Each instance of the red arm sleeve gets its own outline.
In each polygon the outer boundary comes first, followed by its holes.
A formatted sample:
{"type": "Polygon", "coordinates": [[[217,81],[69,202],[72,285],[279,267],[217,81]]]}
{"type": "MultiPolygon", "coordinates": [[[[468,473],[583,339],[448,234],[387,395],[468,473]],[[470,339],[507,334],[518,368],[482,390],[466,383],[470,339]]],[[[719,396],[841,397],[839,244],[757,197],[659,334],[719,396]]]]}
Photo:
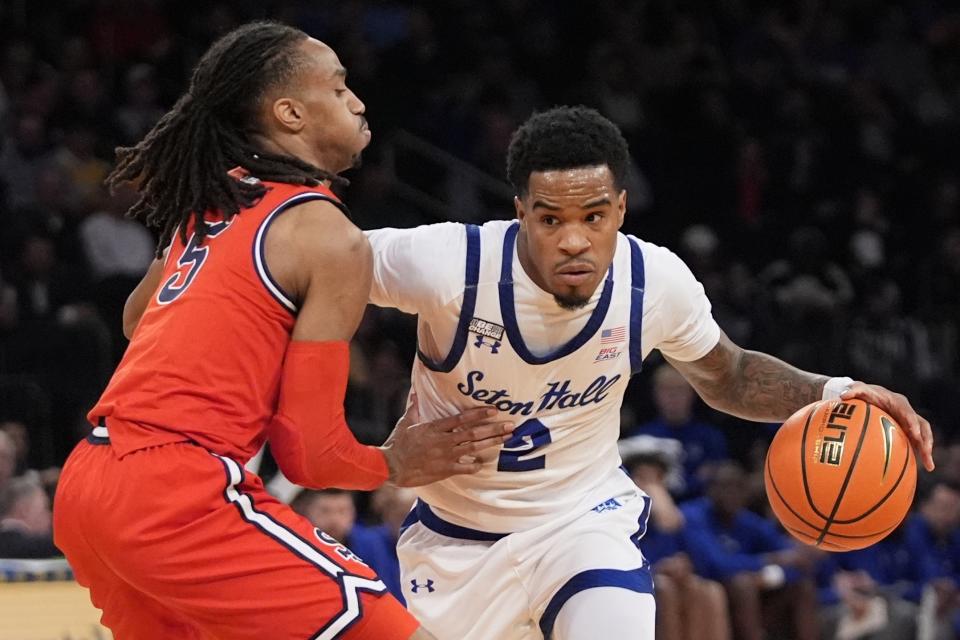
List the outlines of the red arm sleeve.
{"type": "Polygon", "coordinates": [[[349,345],[343,341],[319,342],[294,341],[288,346],[282,371],[278,409],[268,428],[267,434],[273,455],[283,473],[294,483],[311,488],[333,487],[370,490],[379,486],[389,477],[385,456],[378,448],[359,444],[345,422],[343,405],[349,370],[349,345]]]}

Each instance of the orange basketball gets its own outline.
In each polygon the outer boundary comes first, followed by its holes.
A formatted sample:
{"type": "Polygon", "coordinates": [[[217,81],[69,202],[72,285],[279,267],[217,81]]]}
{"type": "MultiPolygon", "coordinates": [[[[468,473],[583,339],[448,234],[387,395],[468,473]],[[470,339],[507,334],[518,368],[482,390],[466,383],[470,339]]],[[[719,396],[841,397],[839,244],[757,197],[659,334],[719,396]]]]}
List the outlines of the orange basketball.
{"type": "Polygon", "coordinates": [[[778,431],[767,453],[764,475],[767,495],[776,516],[790,534],[804,543],[832,551],[845,551],[864,548],[881,540],[897,527],[907,514],[913,500],[917,476],[915,457],[905,433],[886,412],[861,399],[816,402],[803,408],[788,419],[778,431]]]}

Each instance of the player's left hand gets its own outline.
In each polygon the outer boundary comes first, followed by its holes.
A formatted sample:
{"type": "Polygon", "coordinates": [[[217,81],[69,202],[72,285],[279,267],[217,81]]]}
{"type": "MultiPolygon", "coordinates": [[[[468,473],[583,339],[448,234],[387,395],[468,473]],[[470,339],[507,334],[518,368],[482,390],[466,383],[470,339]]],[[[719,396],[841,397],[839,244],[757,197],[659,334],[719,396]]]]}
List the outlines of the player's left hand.
{"type": "Polygon", "coordinates": [[[935,466],[933,459],[933,436],[930,422],[918,415],[908,400],[904,395],[891,391],[881,386],[859,382],[855,382],[840,395],[843,400],[858,398],[871,403],[888,412],[906,433],[927,471],[933,471],[935,466]]]}

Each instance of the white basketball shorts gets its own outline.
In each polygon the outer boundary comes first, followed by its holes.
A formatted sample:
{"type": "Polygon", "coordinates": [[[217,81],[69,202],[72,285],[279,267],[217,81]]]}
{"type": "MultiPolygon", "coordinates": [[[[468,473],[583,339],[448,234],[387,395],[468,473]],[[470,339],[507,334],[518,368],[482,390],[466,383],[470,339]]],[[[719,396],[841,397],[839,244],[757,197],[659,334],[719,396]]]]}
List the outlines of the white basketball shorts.
{"type": "Polygon", "coordinates": [[[403,590],[409,609],[438,640],[565,640],[555,628],[562,608],[576,594],[596,588],[614,588],[638,595],[635,606],[624,606],[624,598],[578,598],[575,602],[590,602],[590,615],[602,628],[625,627],[614,638],[653,639],[653,582],[650,570],[637,545],[645,532],[650,509],[650,499],[639,490],[621,491],[586,511],[572,513],[529,530],[508,534],[495,534],[462,527],[441,519],[428,505],[419,500],[408,517],[398,543],[403,590]],[[596,610],[608,601],[611,611],[596,610]]]}

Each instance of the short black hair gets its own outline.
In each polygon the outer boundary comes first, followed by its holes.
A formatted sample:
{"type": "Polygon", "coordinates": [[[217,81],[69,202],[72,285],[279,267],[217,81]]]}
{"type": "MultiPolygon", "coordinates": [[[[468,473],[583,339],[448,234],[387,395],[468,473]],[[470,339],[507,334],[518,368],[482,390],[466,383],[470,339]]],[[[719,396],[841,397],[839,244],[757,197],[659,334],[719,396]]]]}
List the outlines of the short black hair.
{"type": "Polygon", "coordinates": [[[300,515],[304,515],[308,507],[317,499],[324,496],[333,496],[348,495],[353,501],[354,493],[346,489],[331,487],[327,487],[319,490],[309,489],[303,489],[291,500],[290,505],[293,510],[300,515]]]}
{"type": "Polygon", "coordinates": [[[529,176],[533,172],[605,165],[611,170],[616,188],[621,189],[625,182],[629,159],[628,145],[618,127],[594,109],[583,106],[556,106],[546,111],[535,113],[514,132],[507,153],[507,177],[517,194],[522,196],[527,193],[529,176]]]}

